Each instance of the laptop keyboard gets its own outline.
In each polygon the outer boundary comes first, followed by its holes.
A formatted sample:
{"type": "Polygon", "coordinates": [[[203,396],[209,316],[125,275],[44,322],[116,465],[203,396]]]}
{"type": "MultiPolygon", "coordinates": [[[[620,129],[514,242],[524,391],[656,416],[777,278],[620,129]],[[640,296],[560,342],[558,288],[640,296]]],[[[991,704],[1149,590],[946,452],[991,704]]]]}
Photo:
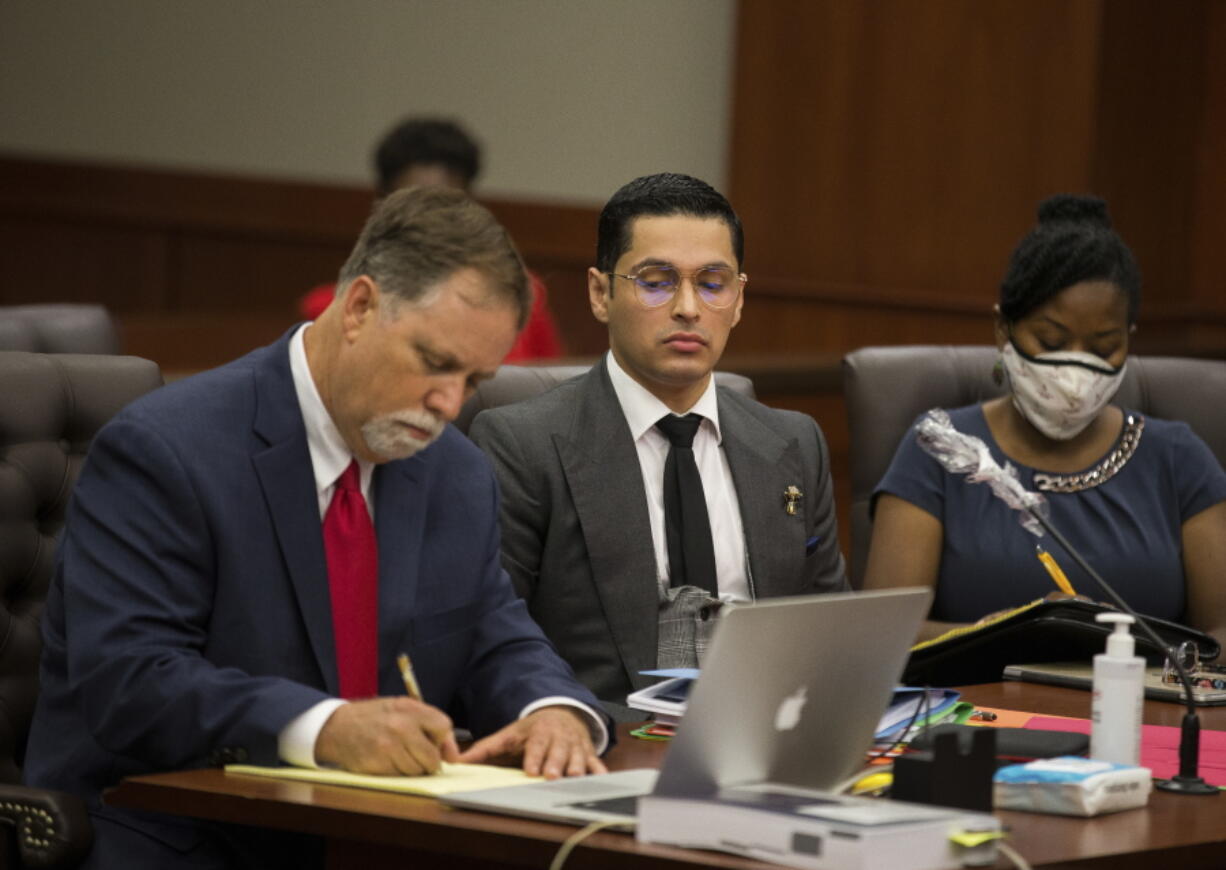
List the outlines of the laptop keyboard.
{"type": "Polygon", "coordinates": [[[546,784],[550,794],[554,794],[564,799],[559,803],[571,803],[574,798],[581,798],[585,797],[596,798],[609,795],[624,794],[627,789],[626,782],[611,783],[579,777],[580,778],[554,780],[546,784]]]}

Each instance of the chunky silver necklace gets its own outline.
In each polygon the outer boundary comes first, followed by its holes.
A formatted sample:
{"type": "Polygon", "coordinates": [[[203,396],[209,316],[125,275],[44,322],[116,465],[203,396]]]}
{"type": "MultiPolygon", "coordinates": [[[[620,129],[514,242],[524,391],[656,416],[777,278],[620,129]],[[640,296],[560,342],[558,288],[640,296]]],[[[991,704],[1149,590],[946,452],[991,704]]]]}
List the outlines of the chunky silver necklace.
{"type": "Polygon", "coordinates": [[[1117,446],[1102,460],[1092,468],[1084,472],[1068,475],[1040,473],[1034,474],[1034,484],[1037,489],[1048,492],[1067,493],[1082,491],[1096,487],[1108,481],[1120,471],[1133,455],[1141,437],[1146,422],[1143,416],[1129,414],[1121,437],[1117,446]]]}

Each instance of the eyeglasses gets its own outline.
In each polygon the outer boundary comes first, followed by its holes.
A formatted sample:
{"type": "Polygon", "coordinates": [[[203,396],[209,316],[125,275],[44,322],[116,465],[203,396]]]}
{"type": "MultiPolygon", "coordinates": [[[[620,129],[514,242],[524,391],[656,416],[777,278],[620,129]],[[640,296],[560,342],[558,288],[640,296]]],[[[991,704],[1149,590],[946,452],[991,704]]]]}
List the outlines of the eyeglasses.
{"type": "Polygon", "coordinates": [[[727,308],[735,302],[748,277],[743,273],[737,274],[729,267],[709,267],[700,269],[689,275],[683,275],[673,266],[666,264],[645,265],[632,274],[606,273],[612,277],[619,277],[633,282],[638,301],[647,308],[657,308],[670,302],[679,290],[684,279],[689,278],[698,295],[707,306],[716,309],[727,308]]]}

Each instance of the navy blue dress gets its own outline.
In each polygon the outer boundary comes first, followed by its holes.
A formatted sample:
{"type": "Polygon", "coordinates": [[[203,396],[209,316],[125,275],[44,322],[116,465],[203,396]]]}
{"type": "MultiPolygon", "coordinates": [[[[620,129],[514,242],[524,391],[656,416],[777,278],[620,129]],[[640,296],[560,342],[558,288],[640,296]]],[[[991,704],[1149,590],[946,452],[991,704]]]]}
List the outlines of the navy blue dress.
{"type": "MultiPolygon", "coordinates": [[[[1101,485],[1075,492],[1046,492],[1052,523],[1138,612],[1183,622],[1186,599],[1180,528],[1190,517],[1226,499],[1226,474],[1208,447],[1184,423],[1146,418],[1135,451],[1118,472],[1101,485]]],[[[914,424],[902,441],[887,472],[873,494],[888,493],[908,501],[942,521],[944,538],[932,619],[967,623],[997,610],[1026,603],[1057,589],[1035,554],[1036,537],[1021,526],[1020,515],[995,497],[986,484],[968,484],[963,476],[948,473],[917,444],[914,424]]],[[[1008,460],[992,436],[980,404],[952,410],[949,415],[956,430],[983,438],[998,464],[1008,460]]],[[[1061,566],[1077,592],[1100,601],[1108,599],[1049,535],[1040,540],[1061,566]]],[[[1034,492],[1036,470],[1013,462],[1023,486],[1034,492]]],[[[1124,416],[1143,417],[1127,410],[1124,416]]]]}

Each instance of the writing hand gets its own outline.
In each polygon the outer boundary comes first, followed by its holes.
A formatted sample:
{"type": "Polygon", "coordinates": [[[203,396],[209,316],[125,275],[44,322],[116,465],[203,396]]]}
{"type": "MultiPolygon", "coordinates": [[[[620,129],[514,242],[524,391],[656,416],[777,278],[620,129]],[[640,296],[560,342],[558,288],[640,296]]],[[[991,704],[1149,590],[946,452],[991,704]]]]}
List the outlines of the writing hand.
{"type": "Polygon", "coordinates": [[[454,762],[460,760],[450,718],[436,707],[405,697],[386,697],[348,703],[338,707],[327,720],[316,739],[315,754],[317,763],[330,765],[354,772],[385,775],[418,775],[438,772],[441,761],[454,762]]]}
{"type": "Polygon", "coordinates": [[[478,741],[460,756],[461,762],[476,763],[522,755],[523,770],[530,775],[542,775],[548,779],[608,771],[595,752],[586,720],[579,710],[565,706],[552,706],[542,708],[478,741]]]}

